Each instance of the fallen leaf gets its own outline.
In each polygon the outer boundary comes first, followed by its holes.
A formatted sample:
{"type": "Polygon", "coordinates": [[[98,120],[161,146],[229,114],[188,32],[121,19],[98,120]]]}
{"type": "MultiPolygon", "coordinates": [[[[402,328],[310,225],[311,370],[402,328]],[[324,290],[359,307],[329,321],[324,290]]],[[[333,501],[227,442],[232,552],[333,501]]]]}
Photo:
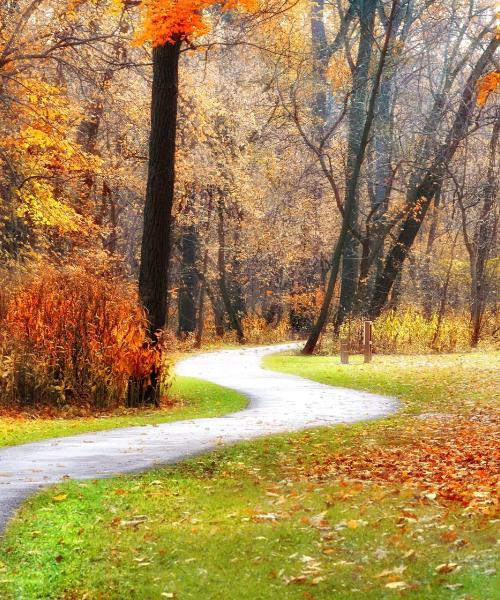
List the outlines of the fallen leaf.
{"type": "Polygon", "coordinates": [[[445,563],[438,565],[434,570],[438,573],[449,573],[457,569],[458,565],[457,563],[445,563]]]}
{"type": "Polygon", "coordinates": [[[405,581],[395,581],[395,582],[391,582],[386,584],[385,587],[389,589],[400,590],[406,589],[408,587],[405,581]]]}

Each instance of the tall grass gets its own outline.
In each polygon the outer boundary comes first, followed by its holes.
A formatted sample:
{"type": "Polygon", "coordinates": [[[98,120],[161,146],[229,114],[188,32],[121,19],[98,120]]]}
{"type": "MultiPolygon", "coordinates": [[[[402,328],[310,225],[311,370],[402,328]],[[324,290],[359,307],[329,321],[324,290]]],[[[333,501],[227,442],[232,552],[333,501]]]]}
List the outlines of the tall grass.
{"type": "Polygon", "coordinates": [[[13,291],[10,298],[0,301],[1,330],[0,345],[0,402],[20,406],[54,405],[58,407],[70,405],[104,408],[115,406],[124,401],[128,380],[132,377],[146,376],[159,358],[158,353],[144,344],[146,323],[144,314],[138,303],[134,286],[108,269],[98,271],[87,264],[59,269],[48,266],[39,269],[36,275],[28,278],[13,291]]]}
{"type": "MultiPolygon", "coordinates": [[[[459,312],[449,312],[440,318],[435,314],[427,319],[417,307],[408,306],[396,311],[387,311],[373,322],[373,342],[375,352],[386,354],[413,354],[434,352],[439,353],[465,352],[470,350],[470,318],[467,313],[459,312]]],[[[341,328],[340,339],[349,340],[351,351],[360,353],[362,349],[362,340],[363,320],[358,318],[348,320],[341,328]]],[[[495,333],[496,326],[491,322],[485,326],[480,346],[484,348],[491,349],[498,346],[498,340],[495,333]]],[[[323,337],[320,351],[324,353],[339,352],[339,340],[334,338],[329,328],[323,337]]]]}
{"type": "MultiPolygon", "coordinates": [[[[470,351],[470,317],[467,312],[450,311],[440,318],[436,313],[427,319],[418,307],[406,306],[397,311],[386,311],[373,324],[373,337],[375,353],[389,354],[448,353],[470,351]]],[[[247,315],[242,322],[247,344],[271,344],[287,341],[297,336],[292,329],[286,312],[277,324],[268,324],[264,318],[256,314],[247,315]]],[[[321,354],[339,353],[340,340],[348,339],[351,352],[362,352],[363,342],[363,317],[350,318],[342,325],[339,338],[334,336],[332,324],[328,325],[319,342],[317,352],[321,354]]],[[[218,346],[237,343],[236,332],[228,331],[222,337],[217,337],[212,317],[208,314],[203,341],[205,346],[218,346]]],[[[498,323],[492,318],[485,323],[479,347],[488,350],[498,348],[498,323]]],[[[188,351],[192,345],[188,337],[183,348],[188,351]]],[[[304,318],[310,318],[310,312],[306,311],[304,318]]],[[[305,338],[306,332],[299,336],[305,338]]]]}

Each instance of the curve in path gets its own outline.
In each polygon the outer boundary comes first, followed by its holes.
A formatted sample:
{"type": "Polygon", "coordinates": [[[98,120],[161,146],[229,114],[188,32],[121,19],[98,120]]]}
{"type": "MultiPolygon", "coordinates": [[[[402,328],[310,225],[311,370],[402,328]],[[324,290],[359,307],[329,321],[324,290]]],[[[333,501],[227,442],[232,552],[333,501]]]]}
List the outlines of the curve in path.
{"type": "Polygon", "coordinates": [[[269,434],[295,431],[311,427],[357,421],[381,417],[394,411],[398,404],[397,400],[368,393],[327,386],[296,376],[265,370],[259,365],[264,355],[295,348],[297,344],[284,345],[222,351],[194,356],[179,363],[176,370],[178,374],[203,379],[235,390],[249,397],[249,404],[244,410],[222,417],[180,421],[151,426],[139,426],[53,439],[0,449],[0,532],[20,502],[39,488],[70,478],[79,480],[110,477],[116,474],[143,470],[157,465],[173,463],[209,450],[224,443],[233,443],[269,434]]]}

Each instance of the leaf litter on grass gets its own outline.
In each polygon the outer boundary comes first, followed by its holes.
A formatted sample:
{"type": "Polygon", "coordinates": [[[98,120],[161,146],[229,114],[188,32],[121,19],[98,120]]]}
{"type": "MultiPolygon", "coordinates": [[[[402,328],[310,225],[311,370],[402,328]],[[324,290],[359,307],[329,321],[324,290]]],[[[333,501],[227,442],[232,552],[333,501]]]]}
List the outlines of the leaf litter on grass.
{"type": "Polygon", "coordinates": [[[458,416],[443,423],[442,419],[413,420],[408,427],[399,431],[399,439],[389,446],[365,445],[356,448],[356,452],[337,452],[323,457],[308,471],[308,476],[315,479],[327,479],[333,477],[344,477],[365,481],[381,481],[418,488],[426,500],[441,502],[452,501],[464,506],[466,510],[492,516],[498,513],[498,492],[500,469],[500,438],[499,429],[500,419],[497,414],[489,411],[481,411],[468,416],[458,416]]]}

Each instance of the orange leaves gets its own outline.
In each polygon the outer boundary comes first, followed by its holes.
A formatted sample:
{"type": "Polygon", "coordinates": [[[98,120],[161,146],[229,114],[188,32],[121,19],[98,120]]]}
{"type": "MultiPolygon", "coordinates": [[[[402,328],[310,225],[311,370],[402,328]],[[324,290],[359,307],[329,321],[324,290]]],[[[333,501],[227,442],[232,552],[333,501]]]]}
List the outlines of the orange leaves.
{"type": "Polygon", "coordinates": [[[478,81],[477,88],[478,88],[477,103],[479,106],[483,106],[487,101],[490,94],[496,92],[500,89],[500,71],[492,71],[484,76],[478,81]]]}
{"type": "MultiPolygon", "coordinates": [[[[137,37],[137,43],[151,42],[155,46],[182,40],[191,40],[207,33],[211,29],[203,13],[206,9],[217,4],[214,0],[143,0],[141,7],[143,14],[142,30],[137,37]]],[[[222,11],[240,9],[254,11],[257,6],[257,0],[228,0],[222,3],[222,11]]]]}
{"type": "Polygon", "coordinates": [[[453,418],[444,422],[436,419],[418,423],[409,434],[411,438],[396,446],[363,448],[353,454],[338,454],[331,456],[313,468],[312,474],[321,477],[333,475],[341,475],[363,480],[402,483],[426,490],[425,498],[438,500],[458,502],[472,510],[488,513],[494,511],[498,503],[497,492],[500,469],[500,453],[498,449],[498,416],[487,413],[478,413],[469,420],[453,418]]]}
{"type": "Polygon", "coordinates": [[[38,276],[21,286],[7,307],[4,322],[4,354],[10,357],[11,375],[4,380],[4,385],[10,385],[10,394],[18,401],[35,404],[60,404],[89,405],[102,408],[118,404],[124,397],[129,377],[147,377],[160,360],[160,352],[144,344],[146,327],[145,318],[132,286],[108,270],[100,270],[88,264],[83,264],[58,271],[44,266],[38,276]]]}
{"type": "Polygon", "coordinates": [[[208,32],[209,28],[202,15],[202,11],[212,3],[206,0],[183,0],[179,2],[168,0],[146,0],[141,4],[144,12],[144,18],[142,30],[137,39],[137,43],[151,42],[155,47],[187,38],[196,38],[208,32]]]}

